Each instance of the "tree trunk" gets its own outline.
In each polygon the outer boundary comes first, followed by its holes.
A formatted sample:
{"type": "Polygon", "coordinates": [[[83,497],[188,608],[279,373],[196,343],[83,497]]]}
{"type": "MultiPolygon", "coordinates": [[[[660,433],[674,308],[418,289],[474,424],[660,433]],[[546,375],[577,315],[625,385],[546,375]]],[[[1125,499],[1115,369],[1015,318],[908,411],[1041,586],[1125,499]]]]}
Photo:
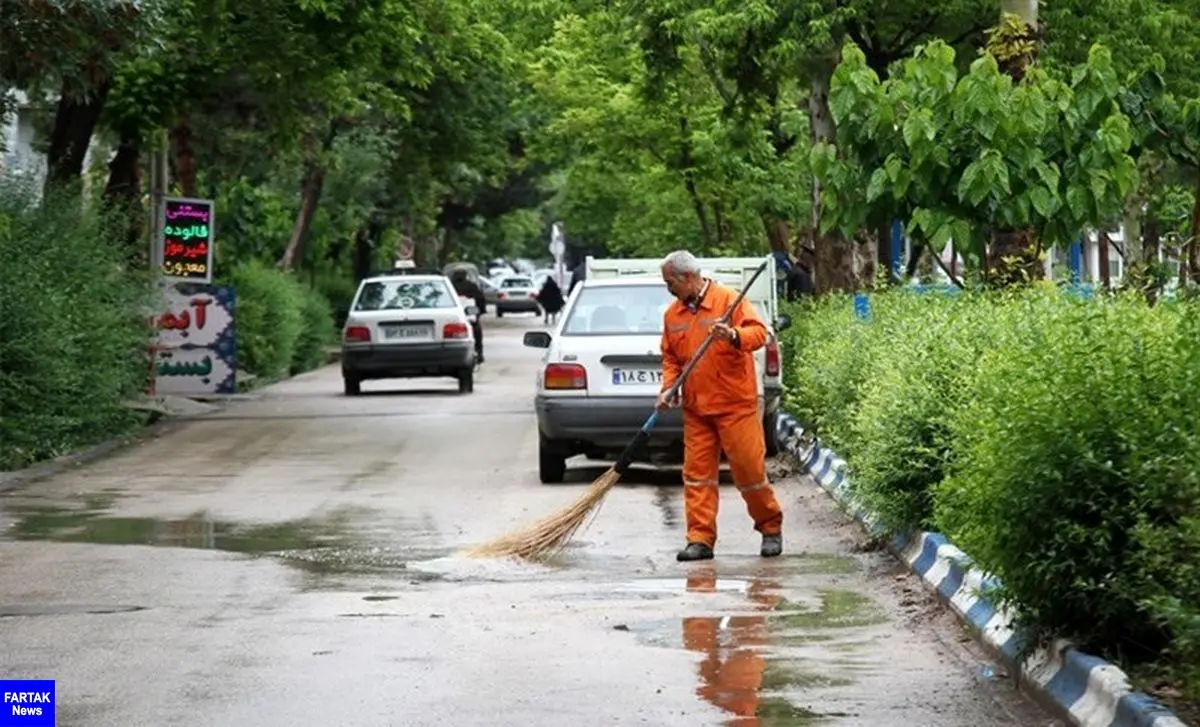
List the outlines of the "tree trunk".
{"type": "Polygon", "coordinates": [[[194,152],[191,142],[193,134],[188,117],[186,113],[170,131],[170,137],[175,156],[176,172],[176,178],[179,182],[182,195],[186,197],[197,197],[196,168],[194,152]]]}
{"type": "Polygon", "coordinates": [[[300,205],[291,237],[283,255],[278,263],[278,267],[285,270],[294,270],[302,256],[303,246],[320,200],[325,179],[325,156],[331,149],[338,130],[338,122],[332,122],[319,150],[311,150],[305,163],[301,186],[301,194],[300,205]]]}
{"type": "Polygon", "coordinates": [[[71,94],[66,82],[62,84],[47,156],[47,174],[44,186],[45,193],[60,185],[77,181],[81,175],[93,132],[106,102],[110,85],[107,81],[99,85],[86,99],[79,99],[71,94]]]}
{"type": "Polygon", "coordinates": [[[1111,248],[1111,239],[1105,230],[1098,233],[1098,264],[1101,282],[1106,292],[1112,290],[1110,262],[1111,248]]]}
{"type": "Polygon", "coordinates": [[[1040,245],[1032,229],[998,229],[993,233],[991,245],[987,252],[985,280],[991,285],[1001,287],[1017,285],[1044,278],[1044,267],[1040,260],[1040,245]]]}
{"type": "MultiPolygon", "coordinates": [[[[1015,83],[1019,83],[1035,60],[1041,35],[1038,28],[1038,0],[1001,0],[1000,24],[990,35],[986,51],[995,58],[1001,71],[1009,75],[1015,83]],[[1034,42],[1032,51],[1025,50],[1029,40],[1034,42]],[[1017,22],[1011,22],[1014,15],[1017,22]]],[[[1032,229],[1000,229],[993,231],[991,249],[984,252],[985,279],[989,284],[1002,286],[1015,285],[1044,277],[1044,267],[1039,260],[1041,247],[1032,229]]]]}
{"type": "Polygon", "coordinates": [[[686,117],[680,117],[679,122],[681,136],[679,160],[679,166],[684,178],[685,187],[692,201],[693,208],[697,216],[705,249],[711,248],[713,244],[713,234],[704,203],[700,196],[695,177],[694,161],[690,143],[688,121],[686,117]]]}
{"type": "Polygon", "coordinates": [[[1039,6],[1038,0],[1001,0],[1000,25],[990,36],[986,49],[996,60],[1001,71],[1011,76],[1015,82],[1019,82],[1036,59],[1041,39],[1038,16],[1039,6]],[[1015,17],[1019,22],[1015,24],[1008,23],[1009,17],[1015,17]],[[1027,45],[1032,40],[1033,46],[1027,45]]]}
{"type": "Polygon", "coordinates": [[[109,163],[109,175],[104,194],[104,198],[107,204],[120,210],[127,220],[125,238],[131,260],[137,260],[148,254],[148,245],[141,244],[145,219],[141,203],[142,186],[141,181],[141,154],[142,140],[136,132],[121,131],[116,154],[109,163]]]}
{"type": "Polygon", "coordinates": [[[356,283],[371,275],[374,264],[374,254],[382,235],[382,226],[372,221],[366,223],[361,226],[355,236],[353,263],[354,274],[356,283]]]}
{"type": "Polygon", "coordinates": [[[769,245],[769,249],[773,252],[777,252],[790,253],[790,229],[789,225],[786,221],[775,219],[768,215],[764,215],[762,219],[764,226],[765,232],[769,245]]]}
{"type": "Polygon", "coordinates": [[[718,200],[711,205],[713,210],[713,216],[717,238],[716,242],[718,246],[723,246],[732,239],[733,235],[732,227],[724,212],[723,204],[718,200]]]}
{"type": "Polygon", "coordinates": [[[854,273],[859,288],[873,291],[877,272],[878,252],[880,245],[876,232],[864,228],[859,230],[855,235],[854,248],[855,258],[854,273]]]}
{"type": "MultiPolygon", "coordinates": [[[[820,227],[823,192],[819,179],[812,178],[812,226],[810,231],[815,250],[815,261],[813,275],[815,287],[819,294],[834,291],[853,292],[858,288],[855,274],[854,245],[836,230],[822,235],[820,227]]],[[[809,103],[810,129],[813,142],[836,143],[836,131],[828,103],[828,97],[833,73],[838,61],[836,52],[827,61],[812,77],[809,103]]]]}
{"type": "Polygon", "coordinates": [[[1192,282],[1200,281],[1200,258],[1198,254],[1200,250],[1200,178],[1199,176],[1195,191],[1196,195],[1192,213],[1189,237],[1186,245],[1187,255],[1188,279],[1192,282]]]}

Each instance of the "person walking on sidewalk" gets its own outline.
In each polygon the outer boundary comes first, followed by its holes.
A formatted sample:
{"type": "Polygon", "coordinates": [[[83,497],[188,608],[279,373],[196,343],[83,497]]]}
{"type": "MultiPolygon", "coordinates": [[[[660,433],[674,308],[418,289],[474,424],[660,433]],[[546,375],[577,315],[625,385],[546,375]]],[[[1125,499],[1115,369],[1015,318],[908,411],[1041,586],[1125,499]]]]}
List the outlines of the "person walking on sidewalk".
{"type": "Polygon", "coordinates": [[[748,299],[743,299],[726,324],[718,322],[739,293],[703,276],[697,259],[687,251],[675,251],[664,258],[661,271],[664,281],[676,300],[666,309],[661,344],[664,377],[656,408],[660,410],[682,405],[685,449],[683,472],[688,543],[676,556],[681,561],[713,559],[717,532],[719,469],[721,451],[725,452],[734,480],[757,530],[762,534],[761,556],[772,557],[782,554],[782,512],[767,478],[765,443],[757,392],[757,376],[753,352],[766,344],[769,333],[748,299]],[[711,329],[716,339],[696,366],[674,401],[667,401],[667,393],[692,355],[697,351],[711,329]]]}

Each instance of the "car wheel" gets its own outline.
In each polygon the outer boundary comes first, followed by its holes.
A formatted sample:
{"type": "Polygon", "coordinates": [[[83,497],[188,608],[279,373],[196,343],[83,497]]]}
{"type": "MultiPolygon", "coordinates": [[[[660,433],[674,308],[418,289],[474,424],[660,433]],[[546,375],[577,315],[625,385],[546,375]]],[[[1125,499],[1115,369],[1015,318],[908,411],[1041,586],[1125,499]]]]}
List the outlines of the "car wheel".
{"type": "Polygon", "coordinates": [[[561,483],[565,480],[566,468],[566,459],[542,436],[539,442],[539,477],[541,482],[545,484],[556,484],[561,483]]]}
{"type": "Polygon", "coordinates": [[[359,379],[347,376],[343,376],[344,388],[344,394],[347,396],[357,396],[361,394],[361,383],[359,379]]]}
{"type": "Polygon", "coordinates": [[[765,414],[763,421],[764,436],[766,457],[776,457],[779,453],[779,444],[776,429],[776,425],[777,415],[765,414]]]}
{"type": "Polygon", "coordinates": [[[458,375],[458,389],[459,393],[469,393],[473,392],[474,384],[474,372],[473,368],[467,368],[458,375]]]}

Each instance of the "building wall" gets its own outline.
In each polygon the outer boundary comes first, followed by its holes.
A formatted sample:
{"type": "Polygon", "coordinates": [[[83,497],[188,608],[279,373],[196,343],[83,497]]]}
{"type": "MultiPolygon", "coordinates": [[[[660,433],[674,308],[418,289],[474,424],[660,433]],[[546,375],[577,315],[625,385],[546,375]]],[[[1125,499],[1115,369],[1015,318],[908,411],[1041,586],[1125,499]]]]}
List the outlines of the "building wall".
{"type": "MultiPolygon", "coordinates": [[[[0,129],[0,148],[4,148],[0,160],[0,180],[26,180],[40,197],[47,171],[46,155],[35,150],[36,134],[34,119],[34,110],[27,97],[22,91],[14,91],[15,107],[0,129]]],[[[98,151],[98,140],[93,136],[84,163],[84,171],[90,168],[98,151]]]]}

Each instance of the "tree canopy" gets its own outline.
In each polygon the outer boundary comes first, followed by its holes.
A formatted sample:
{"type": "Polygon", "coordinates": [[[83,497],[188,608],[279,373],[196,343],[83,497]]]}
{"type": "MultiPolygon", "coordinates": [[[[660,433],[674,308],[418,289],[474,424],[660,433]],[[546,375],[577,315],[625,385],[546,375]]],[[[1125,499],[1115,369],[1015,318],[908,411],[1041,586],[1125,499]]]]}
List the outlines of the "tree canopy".
{"type": "MultiPolygon", "coordinates": [[[[168,146],[173,192],[218,199],[222,267],[254,259],[309,273],[337,304],[349,286],[410,243],[423,263],[520,255],[542,257],[552,221],[563,220],[571,254],[656,255],[679,246],[707,254],[810,252],[822,290],[870,286],[893,219],[903,222],[914,240],[940,248],[948,241],[981,264],[998,228],[1026,228],[1040,250],[1072,243],[1085,230],[1123,220],[1153,247],[1174,241],[1200,273],[1200,255],[1186,254],[1200,227],[1194,199],[1200,180],[1200,7],[1195,0],[1070,0],[1039,8],[1038,53],[1028,77],[1006,81],[986,33],[1002,21],[994,3],[970,0],[929,3],[864,0],[700,1],[693,0],[524,0],[499,6],[472,0],[284,0],[70,1],[36,0],[0,17],[0,88],[23,90],[42,111],[40,145],[48,156],[47,189],[90,178],[109,203],[144,209],[149,153],[168,146]]],[[[141,245],[143,230],[133,222],[128,241],[141,245]]]]}

